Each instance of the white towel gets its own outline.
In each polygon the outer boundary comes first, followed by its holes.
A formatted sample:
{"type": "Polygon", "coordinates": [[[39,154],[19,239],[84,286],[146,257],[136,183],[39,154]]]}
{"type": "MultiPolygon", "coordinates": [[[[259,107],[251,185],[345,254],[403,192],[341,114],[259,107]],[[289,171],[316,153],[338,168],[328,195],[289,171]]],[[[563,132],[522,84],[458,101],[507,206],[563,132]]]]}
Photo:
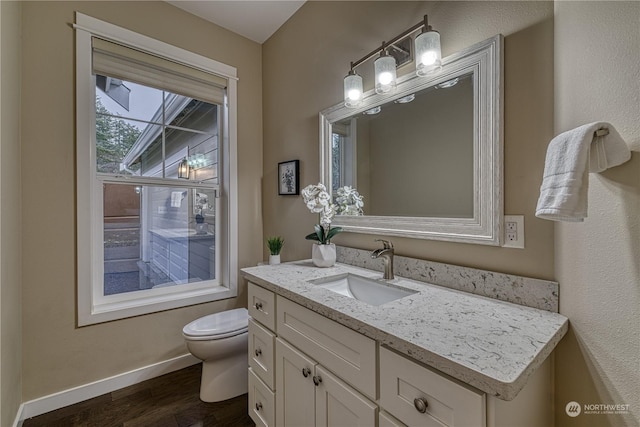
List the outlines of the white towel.
{"type": "Polygon", "coordinates": [[[584,125],[556,136],[550,143],[547,150],[543,179],[536,211],[536,216],[544,219],[560,221],[582,222],[587,215],[588,172],[600,172],[628,161],[631,156],[630,150],[620,135],[611,124],[604,122],[597,122],[584,125]],[[609,134],[602,136],[594,136],[594,132],[600,129],[608,129],[609,134]]]}
{"type": "Polygon", "coordinates": [[[177,208],[181,207],[182,198],[182,194],[184,194],[180,191],[173,191],[171,194],[171,207],[173,207],[177,208]]]}

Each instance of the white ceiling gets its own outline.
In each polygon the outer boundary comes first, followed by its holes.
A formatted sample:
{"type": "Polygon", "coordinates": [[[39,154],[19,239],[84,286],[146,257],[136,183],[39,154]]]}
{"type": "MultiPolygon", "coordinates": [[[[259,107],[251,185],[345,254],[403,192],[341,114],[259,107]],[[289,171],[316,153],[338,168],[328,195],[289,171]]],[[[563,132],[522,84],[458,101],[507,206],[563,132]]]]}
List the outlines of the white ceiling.
{"type": "Polygon", "coordinates": [[[261,44],[262,44],[304,4],[306,0],[283,0],[279,1],[263,0],[200,0],[196,1],[186,0],[167,1],[175,6],[261,44]]]}

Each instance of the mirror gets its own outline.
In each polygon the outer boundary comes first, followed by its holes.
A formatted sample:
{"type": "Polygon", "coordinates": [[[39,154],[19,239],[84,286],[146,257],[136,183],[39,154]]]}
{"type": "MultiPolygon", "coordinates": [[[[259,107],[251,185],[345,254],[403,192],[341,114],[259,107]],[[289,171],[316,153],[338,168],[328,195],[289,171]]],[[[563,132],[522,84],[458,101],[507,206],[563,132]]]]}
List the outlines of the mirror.
{"type": "Polygon", "coordinates": [[[390,94],[378,94],[368,91],[361,106],[355,109],[339,104],[320,113],[321,180],[335,195],[338,188],[348,186],[355,187],[364,199],[364,216],[337,215],[332,224],[343,227],[345,231],[481,244],[500,245],[503,213],[502,92],[502,36],[499,35],[443,59],[443,70],[430,76],[418,77],[412,73],[399,78],[396,91],[390,94]]]}

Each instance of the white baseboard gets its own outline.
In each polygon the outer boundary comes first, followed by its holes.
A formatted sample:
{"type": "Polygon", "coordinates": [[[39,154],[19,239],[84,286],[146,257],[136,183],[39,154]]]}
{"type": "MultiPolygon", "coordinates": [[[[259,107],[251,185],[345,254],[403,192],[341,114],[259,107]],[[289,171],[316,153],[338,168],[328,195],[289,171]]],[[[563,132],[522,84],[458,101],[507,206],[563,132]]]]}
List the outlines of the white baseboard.
{"type": "Polygon", "coordinates": [[[77,403],[153,378],[202,362],[190,354],[181,356],[114,376],[46,396],[23,403],[13,427],[19,427],[23,420],[77,403]]]}

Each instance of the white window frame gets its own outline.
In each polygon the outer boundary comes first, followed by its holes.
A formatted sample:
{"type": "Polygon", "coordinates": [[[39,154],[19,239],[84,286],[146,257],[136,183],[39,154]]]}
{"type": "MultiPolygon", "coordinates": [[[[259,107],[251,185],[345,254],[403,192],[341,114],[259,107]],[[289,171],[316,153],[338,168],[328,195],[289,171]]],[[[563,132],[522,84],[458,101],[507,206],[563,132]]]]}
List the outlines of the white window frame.
{"type": "MultiPolygon", "coordinates": [[[[82,326],[104,322],[233,297],[237,296],[238,267],[237,150],[237,72],[236,68],[134,32],[77,12],[75,27],[76,39],[76,191],[77,201],[77,283],[78,325],[82,326]],[[111,177],[106,180],[97,173],[95,154],[95,77],[92,73],[92,36],[96,36],[224,77],[228,82],[225,108],[227,128],[222,134],[219,161],[222,177],[220,198],[216,212],[216,222],[220,221],[220,237],[220,247],[223,254],[215,256],[221,261],[221,272],[217,286],[212,286],[212,281],[126,293],[105,297],[102,292],[104,280],[102,186],[104,182],[128,182],[126,177],[111,177]]],[[[151,185],[168,183],[150,178],[136,177],[136,182],[145,181],[151,185]]],[[[175,181],[175,186],[198,186],[197,182],[185,182],[175,181]]]]}

